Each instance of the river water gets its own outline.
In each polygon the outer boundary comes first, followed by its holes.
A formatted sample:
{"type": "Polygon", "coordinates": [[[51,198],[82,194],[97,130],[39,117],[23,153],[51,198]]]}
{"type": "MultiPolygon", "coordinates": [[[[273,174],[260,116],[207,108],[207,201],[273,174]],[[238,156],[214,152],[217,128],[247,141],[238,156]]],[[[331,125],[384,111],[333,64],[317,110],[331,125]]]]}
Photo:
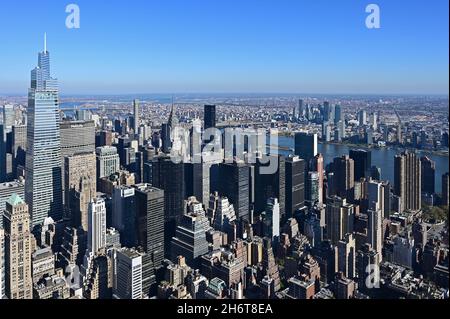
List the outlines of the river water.
{"type": "MultiPolygon", "coordinates": [[[[376,149],[371,149],[372,155],[372,164],[380,168],[381,168],[381,179],[390,181],[392,184],[394,181],[394,156],[402,151],[391,148],[378,148],[376,149]]],[[[356,149],[362,147],[355,147],[342,144],[325,144],[319,143],[318,148],[318,152],[324,156],[325,165],[333,161],[334,157],[340,157],[343,155],[348,155],[351,149],[356,149]]],[[[437,193],[441,193],[442,175],[449,171],[449,156],[431,154],[418,150],[420,156],[426,155],[434,161],[436,165],[436,185],[435,185],[437,193]]],[[[287,147],[294,150],[294,141],[293,137],[287,137],[283,136],[279,138],[278,143],[280,147],[287,147]]],[[[286,156],[293,152],[292,151],[280,150],[279,153],[286,156]]],[[[273,148],[272,153],[276,152],[273,148]]]]}

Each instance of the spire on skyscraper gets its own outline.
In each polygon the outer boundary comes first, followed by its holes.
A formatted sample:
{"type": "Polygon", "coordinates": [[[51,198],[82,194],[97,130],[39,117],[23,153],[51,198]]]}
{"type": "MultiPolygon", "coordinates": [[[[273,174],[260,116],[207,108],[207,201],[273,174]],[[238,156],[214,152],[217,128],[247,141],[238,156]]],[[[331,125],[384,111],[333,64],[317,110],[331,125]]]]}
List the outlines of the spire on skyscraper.
{"type": "Polygon", "coordinates": [[[42,52],[46,53],[47,51],[47,35],[45,31],[44,36],[44,51],[42,52]]]}

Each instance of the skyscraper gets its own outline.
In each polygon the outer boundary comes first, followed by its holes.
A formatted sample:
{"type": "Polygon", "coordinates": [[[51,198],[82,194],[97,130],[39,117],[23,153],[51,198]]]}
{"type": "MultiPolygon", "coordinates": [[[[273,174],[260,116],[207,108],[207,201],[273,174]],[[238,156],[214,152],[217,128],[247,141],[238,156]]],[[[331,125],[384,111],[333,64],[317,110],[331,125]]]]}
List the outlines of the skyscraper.
{"type": "Polygon", "coordinates": [[[32,299],[33,295],[32,278],[32,266],[31,262],[32,252],[32,236],[30,232],[30,217],[27,204],[17,194],[13,194],[6,203],[6,209],[4,213],[3,221],[5,230],[5,252],[6,286],[6,294],[9,299],[32,299]]]}
{"type": "Polygon", "coordinates": [[[335,106],[335,112],[334,123],[337,124],[341,121],[344,122],[345,122],[343,118],[342,117],[342,109],[340,105],[338,104],[336,105],[335,106]]]}
{"type": "Polygon", "coordinates": [[[96,159],[97,167],[97,179],[105,177],[109,177],[113,174],[119,172],[120,168],[120,158],[117,152],[117,148],[112,146],[105,146],[96,148],[96,152],[97,160],[96,159]]]}
{"type": "Polygon", "coordinates": [[[311,171],[307,173],[306,185],[305,198],[309,206],[310,207],[315,206],[313,205],[319,201],[319,175],[317,172],[311,171]]]}
{"type": "Polygon", "coordinates": [[[305,195],[305,161],[301,159],[298,156],[286,158],[286,164],[285,171],[286,177],[285,181],[286,185],[286,193],[285,198],[286,202],[285,207],[286,214],[286,218],[290,218],[293,217],[295,212],[304,207],[305,195]]]}
{"type": "Polygon", "coordinates": [[[15,113],[14,106],[10,104],[5,104],[7,105],[3,105],[2,110],[2,122],[5,127],[6,132],[7,131],[10,131],[13,125],[15,125],[15,113]]]}
{"type": "Polygon", "coordinates": [[[142,254],[132,249],[124,248],[116,251],[114,266],[114,281],[113,293],[117,299],[141,299],[143,296],[142,277],[143,267],[142,254]]]}
{"type": "Polygon", "coordinates": [[[432,160],[427,156],[424,156],[420,158],[421,166],[421,191],[423,192],[431,195],[435,193],[435,162],[432,160]]]}
{"type": "Polygon", "coordinates": [[[214,105],[205,105],[204,108],[204,129],[206,130],[210,128],[215,128],[216,126],[216,106],[214,105]]]}
{"type": "Polygon", "coordinates": [[[317,172],[318,176],[318,200],[319,204],[322,204],[324,199],[324,159],[322,154],[318,154],[312,159],[311,160],[311,165],[310,170],[317,172]]]}
{"type": "Polygon", "coordinates": [[[416,154],[411,152],[406,151],[394,157],[394,194],[400,197],[401,207],[401,211],[409,210],[416,211],[421,208],[421,168],[420,161],[416,154]]]}
{"type": "Polygon", "coordinates": [[[331,197],[332,198],[327,198],[326,215],[325,221],[326,223],[326,229],[327,237],[331,242],[332,244],[337,245],[339,241],[344,238],[345,234],[353,232],[353,221],[355,214],[355,209],[354,205],[347,203],[346,199],[335,196],[331,197]]]}
{"type": "Polygon", "coordinates": [[[360,110],[358,114],[358,121],[360,126],[363,126],[367,124],[367,112],[364,110],[360,110]]]}
{"type": "Polygon", "coordinates": [[[93,199],[89,204],[89,208],[88,209],[89,213],[88,230],[88,252],[95,254],[101,249],[106,247],[106,212],[105,199],[97,197],[93,199]]]}
{"type": "Polygon", "coordinates": [[[39,53],[38,66],[31,73],[31,87],[28,94],[27,127],[26,177],[25,196],[30,209],[32,226],[40,225],[48,215],[55,220],[62,219],[62,192],[61,151],[60,128],[59,101],[57,80],[50,77],[50,56],[45,44],[44,52],[39,53]]]}
{"type": "Polygon", "coordinates": [[[360,150],[350,150],[349,155],[349,156],[354,162],[354,177],[355,181],[359,181],[362,178],[368,178],[370,174],[370,170],[372,165],[371,160],[371,151],[359,149],[360,150]]]}
{"type": "Polygon", "coordinates": [[[338,253],[338,267],[339,271],[343,273],[347,278],[354,278],[356,275],[356,241],[354,235],[350,233],[347,233],[342,240],[339,241],[337,245],[338,253]]]}
{"type": "Polygon", "coordinates": [[[136,228],[137,224],[135,194],[135,189],[127,186],[122,186],[114,188],[112,199],[113,204],[112,211],[112,226],[120,232],[121,242],[125,247],[135,247],[137,243],[137,234],[136,228]]]}
{"type": "Polygon", "coordinates": [[[14,125],[12,128],[12,146],[13,168],[13,176],[18,177],[19,175],[23,176],[23,174],[18,174],[18,167],[20,166],[22,172],[25,168],[26,149],[27,133],[27,125],[14,125]]]}
{"type": "Polygon", "coordinates": [[[71,156],[80,153],[91,153],[95,152],[95,122],[91,120],[85,121],[77,120],[79,121],[65,121],[61,122],[60,126],[61,138],[61,149],[62,159],[66,156],[71,156]]]}
{"type": "Polygon", "coordinates": [[[206,217],[204,213],[198,213],[190,212],[182,216],[181,222],[176,229],[176,236],[172,238],[171,245],[171,257],[172,261],[176,261],[179,256],[185,257],[188,265],[192,267],[196,267],[200,266],[199,261],[199,257],[200,257],[208,252],[208,243],[206,239],[206,232],[205,225],[208,225],[206,217]]]}
{"type": "Polygon", "coordinates": [[[94,153],[82,153],[72,156],[68,156],[64,158],[64,180],[65,184],[64,188],[65,194],[65,204],[68,212],[67,217],[71,220],[73,228],[81,226],[86,232],[88,229],[88,208],[89,204],[96,196],[96,165],[95,161],[96,157],[94,153]]]}
{"type": "Polygon", "coordinates": [[[164,191],[160,189],[153,187],[149,184],[139,184],[134,186],[135,190],[136,207],[138,222],[138,244],[143,247],[145,252],[150,255],[153,267],[157,269],[161,267],[164,257],[164,203],[164,191]]]}
{"type": "Polygon", "coordinates": [[[135,99],[133,102],[133,109],[134,121],[134,125],[133,130],[135,135],[139,133],[138,132],[140,124],[140,113],[139,104],[139,100],[135,99]]]}
{"type": "Polygon", "coordinates": [[[278,241],[280,236],[280,209],[278,199],[274,198],[269,198],[267,202],[266,209],[264,213],[264,236],[269,238],[273,241],[278,241]]]}
{"type": "Polygon", "coordinates": [[[170,240],[175,234],[176,225],[180,221],[184,211],[185,188],[184,173],[184,163],[174,163],[169,156],[161,156],[153,158],[152,173],[152,178],[153,186],[158,188],[164,190],[164,218],[165,224],[164,228],[165,236],[165,254],[168,254],[170,247],[170,240]]]}
{"type": "Polygon", "coordinates": [[[354,188],[354,161],[349,156],[345,155],[339,158],[335,158],[332,165],[335,178],[337,194],[342,197],[348,197],[351,193],[354,188]]]}
{"type": "Polygon", "coordinates": [[[250,195],[250,167],[244,163],[236,162],[232,163],[224,163],[219,165],[219,192],[222,196],[226,196],[234,207],[238,219],[243,220],[250,221],[249,211],[250,207],[249,199],[250,195]]]}
{"type": "Polygon", "coordinates": [[[318,154],[318,141],[317,134],[312,134],[304,132],[296,132],[295,135],[295,155],[297,155],[301,158],[305,160],[306,165],[309,167],[309,163],[312,158],[318,154]]]}
{"type": "Polygon", "coordinates": [[[255,165],[254,173],[255,177],[254,182],[255,203],[254,208],[256,214],[259,214],[265,210],[268,198],[276,198],[279,200],[280,208],[280,215],[283,222],[285,219],[285,180],[286,176],[285,169],[285,158],[282,156],[274,155],[270,155],[271,158],[269,162],[278,164],[277,171],[272,174],[265,174],[261,167],[268,165],[262,163],[258,160],[255,165]]]}

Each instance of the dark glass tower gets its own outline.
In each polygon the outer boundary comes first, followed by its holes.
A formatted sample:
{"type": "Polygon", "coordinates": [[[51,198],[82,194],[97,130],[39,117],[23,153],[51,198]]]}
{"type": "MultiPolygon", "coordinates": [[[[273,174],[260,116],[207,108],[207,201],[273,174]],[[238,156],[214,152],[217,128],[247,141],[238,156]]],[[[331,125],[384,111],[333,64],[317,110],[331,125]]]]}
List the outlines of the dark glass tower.
{"type": "Polygon", "coordinates": [[[428,157],[424,156],[420,158],[422,174],[421,175],[422,182],[421,185],[421,191],[430,195],[435,193],[435,162],[428,157]]]}
{"type": "Polygon", "coordinates": [[[216,106],[214,105],[205,105],[204,108],[204,129],[212,128],[216,127],[216,106]]]}
{"type": "Polygon", "coordinates": [[[185,188],[184,177],[185,179],[184,164],[182,163],[174,163],[169,156],[161,156],[153,159],[152,172],[152,176],[153,186],[158,188],[164,190],[164,209],[165,255],[168,256],[170,240],[175,234],[175,230],[177,225],[180,221],[184,211],[185,188]]]}
{"type": "Polygon", "coordinates": [[[226,196],[234,207],[238,219],[249,221],[249,215],[250,181],[250,167],[243,163],[226,163],[220,164],[219,173],[219,192],[222,196],[226,196]]]}
{"type": "Polygon", "coordinates": [[[286,202],[285,206],[286,214],[286,218],[293,217],[295,212],[300,209],[304,206],[305,196],[305,161],[301,159],[298,156],[286,158],[285,174],[286,178],[285,180],[286,186],[286,197],[285,195],[286,202]]]}
{"type": "Polygon", "coordinates": [[[309,161],[313,158],[318,154],[318,141],[317,134],[312,134],[304,132],[295,133],[295,155],[299,156],[300,158],[305,160],[306,167],[309,167],[309,161]]]}
{"type": "Polygon", "coordinates": [[[362,178],[366,178],[371,175],[370,174],[370,170],[372,166],[371,159],[371,152],[366,150],[350,150],[349,155],[352,160],[353,158],[354,164],[354,177],[355,181],[359,181],[362,178]]]}

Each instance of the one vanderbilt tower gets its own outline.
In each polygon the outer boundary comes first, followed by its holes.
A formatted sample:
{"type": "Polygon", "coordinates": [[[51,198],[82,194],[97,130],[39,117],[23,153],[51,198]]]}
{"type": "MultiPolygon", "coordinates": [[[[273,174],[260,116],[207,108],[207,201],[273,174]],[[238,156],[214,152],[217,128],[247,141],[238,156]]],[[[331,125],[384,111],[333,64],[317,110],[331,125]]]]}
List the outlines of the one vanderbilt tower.
{"type": "Polygon", "coordinates": [[[44,51],[38,54],[38,66],[31,71],[31,87],[28,94],[27,125],[26,177],[25,188],[26,201],[29,207],[33,227],[41,224],[46,217],[51,217],[56,221],[62,219],[62,193],[61,170],[61,152],[58,86],[57,80],[51,77],[50,68],[50,55],[47,49],[46,35],[44,41],[44,51]]]}

